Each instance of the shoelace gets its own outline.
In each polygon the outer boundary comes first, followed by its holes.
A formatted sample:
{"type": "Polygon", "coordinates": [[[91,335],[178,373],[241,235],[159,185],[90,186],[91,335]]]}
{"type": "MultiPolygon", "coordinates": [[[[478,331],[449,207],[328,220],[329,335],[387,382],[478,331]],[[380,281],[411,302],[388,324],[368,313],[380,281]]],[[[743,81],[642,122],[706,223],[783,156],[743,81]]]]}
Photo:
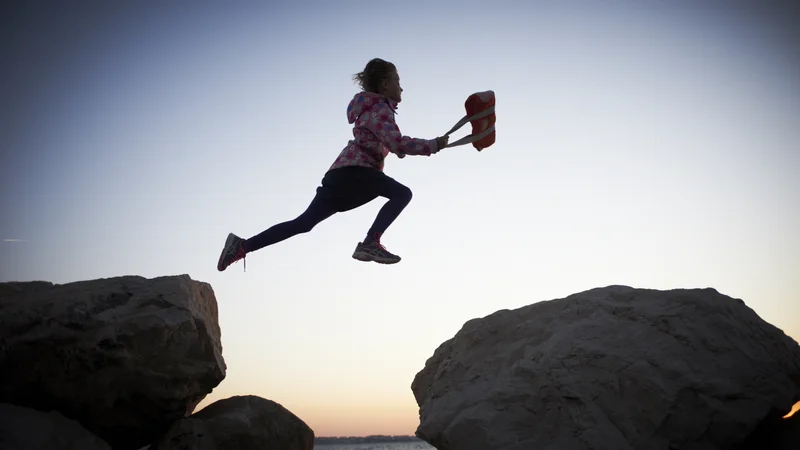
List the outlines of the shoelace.
{"type": "Polygon", "coordinates": [[[380,234],[376,234],[373,238],[373,243],[379,248],[384,251],[388,252],[388,249],[384,246],[382,244],[380,240],[381,237],[380,234]]]}
{"type": "Polygon", "coordinates": [[[388,252],[388,250],[385,246],[384,247],[380,241],[380,236],[376,236],[372,238],[372,240],[371,244],[373,244],[380,249],[386,252],[388,252]]]}
{"type": "Polygon", "coordinates": [[[243,263],[243,268],[245,273],[246,271],[246,254],[242,248],[240,247],[236,254],[235,254],[233,259],[229,265],[231,265],[237,262],[241,259],[243,263]]]}

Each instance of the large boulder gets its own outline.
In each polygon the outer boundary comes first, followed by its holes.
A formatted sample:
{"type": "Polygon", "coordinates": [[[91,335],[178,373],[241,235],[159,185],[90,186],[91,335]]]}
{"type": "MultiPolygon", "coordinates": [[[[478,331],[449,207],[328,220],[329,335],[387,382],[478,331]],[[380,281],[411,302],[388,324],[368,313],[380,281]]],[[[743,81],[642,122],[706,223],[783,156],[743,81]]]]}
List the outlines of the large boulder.
{"type": "Polygon", "coordinates": [[[287,450],[313,450],[315,437],[314,432],[306,423],[278,403],[255,396],[236,396],[215,402],[188,418],[179,421],[149,450],[224,450],[228,449],[247,450],[276,449],[287,450]]]}
{"type": "Polygon", "coordinates": [[[729,298],[712,289],[656,291],[614,285],[512,310],[502,310],[481,319],[471,320],[451,339],[440,345],[410,386],[420,407],[420,423],[416,434],[440,450],[606,449],[610,450],[673,449],[712,450],[735,448],[766,418],[779,412],[785,414],[800,397],[800,348],[796,342],[762,319],[741,300],[729,298]]]}
{"type": "Polygon", "coordinates": [[[0,284],[0,401],[44,411],[57,410],[118,449],[137,449],[152,442],[169,428],[173,422],[191,413],[199,402],[224,379],[226,370],[222,352],[216,299],[211,286],[183,275],[148,279],[132,276],[76,282],[60,285],[42,282],[21,282],[0,284]]]}
{"type": "Polygon", "coordinates": [[[108,444],[82,427],[78,422],[66,418],[57,411],[45,412],[7,404],[0,404],[0,449],[5,450],[112,450],[108,444]]]}

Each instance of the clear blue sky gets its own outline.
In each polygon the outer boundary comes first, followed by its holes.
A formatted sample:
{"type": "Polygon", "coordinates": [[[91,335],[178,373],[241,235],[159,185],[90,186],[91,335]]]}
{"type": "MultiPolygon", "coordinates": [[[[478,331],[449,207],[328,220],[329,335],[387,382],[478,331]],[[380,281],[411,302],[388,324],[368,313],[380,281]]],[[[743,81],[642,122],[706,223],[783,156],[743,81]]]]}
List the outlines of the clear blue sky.
{"type": "Polygon", "coordinates": [[[108,7],[51,6],[51,10],[4,6],[1,119],[0,280],[48,280],[58,283],[131,274],[152,277],[185,273],[213,285],[218,299],[228,377],[205,403],[242,392],[279,401],[309,423],[317,434],[412,434],[419,419],[409,384],[436,347],[472,318],[612,283],[660,289],[710,287],[743,300],[766,320],[800,338],[800,35],[795,29],[799,13],[773,2],[678,1],[648,1],[485,3],[425,2],[295,2],[291,7],[250,1],[165,8],[146,1],[108,7]],[[228,231],[248,237],[302,212],[332,160],[352,136],[344,110],[357,89],[350,77],[375,56],[397,64],[405,94],[396,120],[404,134],[431,139],[448,130],[464,113],[463,101],[473,92],[491,89],[497,93],[497,143],[481,153],[464,146],[427,157],[388,158],[385,172],[411,187],[415,199],[385,235],[384,244],[404,260],[394,267],[360,263],[350,257],[384,200],[329,219],[310,233],[248,255],[246,273],[240,263],[219,274],[215,263],[228,231]]]}

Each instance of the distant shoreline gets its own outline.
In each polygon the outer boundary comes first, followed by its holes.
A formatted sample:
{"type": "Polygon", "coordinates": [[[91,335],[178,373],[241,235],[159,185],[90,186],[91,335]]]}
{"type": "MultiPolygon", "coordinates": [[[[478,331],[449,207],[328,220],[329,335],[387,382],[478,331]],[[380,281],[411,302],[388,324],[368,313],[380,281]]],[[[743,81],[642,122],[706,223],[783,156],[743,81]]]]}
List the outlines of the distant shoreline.
{"type": "Polygon", "coordinates": [[[376,435],[370,436],[333,436],[319,437],[315,438],[315,444],[372,444],[381,443],[404,442],[422,442],[422,440],[415,436],[398,436],[376,435]]]}

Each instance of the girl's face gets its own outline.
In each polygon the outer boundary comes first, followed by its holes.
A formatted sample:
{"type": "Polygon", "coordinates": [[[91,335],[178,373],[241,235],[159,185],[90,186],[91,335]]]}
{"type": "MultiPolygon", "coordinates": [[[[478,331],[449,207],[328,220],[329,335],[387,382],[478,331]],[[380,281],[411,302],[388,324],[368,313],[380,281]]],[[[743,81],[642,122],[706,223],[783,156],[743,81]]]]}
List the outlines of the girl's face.
{"type": "Polygon", "coordinates": [[[400,80],[399,76],[396,71],[391,72],[388,78],[382,82],[383,94],[389,98],[399,103],[402,99],[401,93],[402,95],[403,90],[400,86],[400,80]]]}

